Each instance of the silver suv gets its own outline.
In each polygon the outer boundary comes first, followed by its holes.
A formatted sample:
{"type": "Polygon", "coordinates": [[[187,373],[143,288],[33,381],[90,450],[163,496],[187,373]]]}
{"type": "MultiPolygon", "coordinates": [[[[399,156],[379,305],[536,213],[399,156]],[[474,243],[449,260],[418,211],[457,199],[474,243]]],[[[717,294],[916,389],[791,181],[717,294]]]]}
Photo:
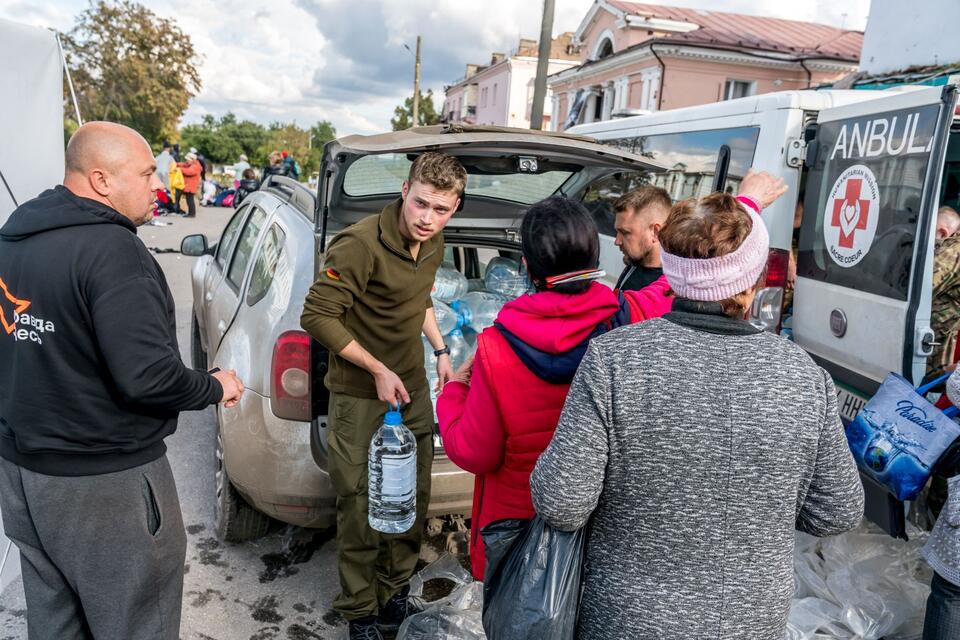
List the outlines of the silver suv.
{"type": "MultiPolygon", "coordinates": [[[[340,230],[381,209],[396,198],[414,157],[425,150],[438,150],[459,157],[469,174],[464,204],[445,230],[447,260],[471,278],[481,277],[484,262],[496,255],[518,256],[519,248],[518,220],[527,206],[554,193],[584,199],[597,217],[612,218],[609,204],[602,196],[601,183],[615,176],[643,183],[656,166],[646,158],[576,137],[512,129],[428,127],[376,136],[352,136],[329,143],[324,150],[318,196],[289,178],[273,177],[243,202],[213,247],[201,234],[185,237],[181,248],[184,255],[199,256],[193,270],[192,366],[235,369],[249,391],[235,408],[218,407],[216,533],[225,540],[242,541],[264,535],[273,519],[305,527],[326,527],[335,523],[335,493],[327,473],[326,417],[328,393],[323,384],[329,354],[299,327],[303,301],[322,264],[326,243],[340,230]]],[[[474,479],[449,462],[437,437],[429,511],[430,515],[470,514],[474,479]]],[[[605,267],[614,278],[623,264],[616,255],[605,267]]]]}

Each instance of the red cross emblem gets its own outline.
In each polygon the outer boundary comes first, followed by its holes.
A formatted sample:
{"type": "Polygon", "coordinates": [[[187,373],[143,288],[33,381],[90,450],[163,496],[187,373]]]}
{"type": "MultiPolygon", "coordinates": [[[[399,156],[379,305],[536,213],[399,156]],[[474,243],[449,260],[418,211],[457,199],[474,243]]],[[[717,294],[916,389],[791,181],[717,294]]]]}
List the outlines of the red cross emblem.
{"type": "Polygon", "coordinates": [[[854,235],[857,230],[863,230],[867,228],[870,200],[860,199],[862,179],[848,178],[846,185],[846,191],[843,197],[834,200],[832,220],[831,225],[840,229],[839,246],[848,249],[853,249],[854,235]]]}

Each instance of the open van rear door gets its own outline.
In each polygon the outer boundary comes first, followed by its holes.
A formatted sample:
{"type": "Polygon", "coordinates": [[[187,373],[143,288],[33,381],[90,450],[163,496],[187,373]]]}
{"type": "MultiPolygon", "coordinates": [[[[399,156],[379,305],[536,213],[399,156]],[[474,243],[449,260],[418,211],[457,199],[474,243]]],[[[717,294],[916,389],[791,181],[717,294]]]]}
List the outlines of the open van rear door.
{"type": "MultiPolygon", "coordinates": [[[[933,340],[930,322],[935,216],[947,141],[957,98],[955,86],[909,90],[850,105],[821,110],[817,120],[817,130],[807,156],[809,171],[799,246],[793,329],[796,341],[830,372],[838,386],[841,413],[845,421],[851,420],[889,372],[897,372],[918,384],[923,376],[933,340]]],[[[868,517],[896,535],[902,535],[903,509],[879,494],[868,508],[868,517]]]]}

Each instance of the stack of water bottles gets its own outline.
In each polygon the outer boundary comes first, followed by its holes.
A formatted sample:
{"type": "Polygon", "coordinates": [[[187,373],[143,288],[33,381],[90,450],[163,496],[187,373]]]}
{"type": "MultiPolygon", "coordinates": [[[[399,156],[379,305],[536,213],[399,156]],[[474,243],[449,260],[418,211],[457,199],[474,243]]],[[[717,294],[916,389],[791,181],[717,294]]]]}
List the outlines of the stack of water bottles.
{"type": "MultiPolygon", "coordinates": [[[[526,273],[516,261],[505,257],[495,257],[487,265],[484,279],[469,280],[452,266],[444,265],[438,270],[431,294],[437,321],[445,343],[449,347],[452,367],[456,370],[475,352],[477,335],[493,324],[502,307],[508,302],[531,290],[531,285],[526,273]]],[[[432,347],[424,336],[424,364],[431,390],[435,387],[438,381],[432,347]]],[[[437,393],[432,391],[432,396],[435,408],[437,393]]]]}

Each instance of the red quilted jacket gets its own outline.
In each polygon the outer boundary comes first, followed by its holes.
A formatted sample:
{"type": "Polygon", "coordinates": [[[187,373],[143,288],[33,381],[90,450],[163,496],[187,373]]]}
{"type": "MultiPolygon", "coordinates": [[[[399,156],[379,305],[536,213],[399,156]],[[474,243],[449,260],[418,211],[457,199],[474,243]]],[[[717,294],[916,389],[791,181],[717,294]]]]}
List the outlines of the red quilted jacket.
{"type": "MultiPolygon", "coordinates": [[[[599,282],[579,296],[545,292],[523,296],[503,307],[495,325],[480,334],[470,386],[455,381],[446,385],[438,401],[438,415],[445,452],[455,464],[476,475],[472,520],[471,553],[472,571],[476,579],[483,580],[485,557],[480,530],[493,521],[511,518],[529,519],[534,513],[528,480],[537,460],[552,439],[569,387],[569,382],[592,334],[622,310],[617,295],[599,282]]],[[[643,290],[624,293],[630,323],[668,313],[672,304],[664,277],[643,290]]]]}

